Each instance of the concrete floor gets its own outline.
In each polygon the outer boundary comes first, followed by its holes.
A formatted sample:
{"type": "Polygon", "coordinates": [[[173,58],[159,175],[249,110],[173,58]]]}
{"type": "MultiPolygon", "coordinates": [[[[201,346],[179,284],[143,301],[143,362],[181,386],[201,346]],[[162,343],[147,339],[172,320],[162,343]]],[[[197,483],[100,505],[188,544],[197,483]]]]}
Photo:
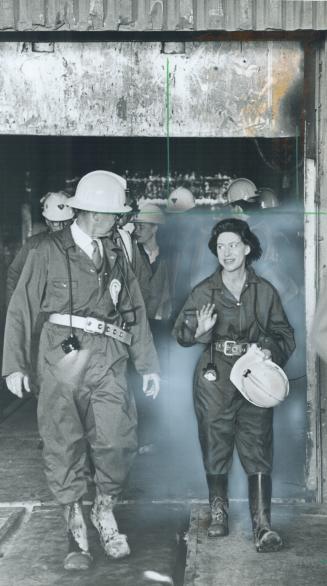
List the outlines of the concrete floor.
{"type": "Polygon", "coordinates": [[[284,547],[281,551],[273,553],[257,553],[253,544],[247,503],[231,503],[229,536],[211,540],[207,536],[208,517],[209,513],[207,505],[196,505],[192,506],[184,586],[325,586],[327,582],[327,508],[309,505],[272,505],[273,525],[282,536],[284,547]]]}
{"type": "Polygon", "coordinates": [[[95,530],[90,527],[90,545],[96,562],[88,573],[67,573],[62,570],[62,561],[66,551],[65,529],[60,508],[54,502],[45,482],[35,416],[35,402],[31,400],[24,403],[0,425],[0,466],[1,472],[0,495],[0,586],[44,586],[61,584],[69,586],[140,586],[144,584],[173,584],[177,586],[273,586],[321,586],[327,584],[327,508],[310,505],[273,505],[274,526],[283,534],[285,549],[275,554],[256,554],[252,541],[247,503],[231,501],[231,532],[228,538],[207,541],[206,532],[208,513],[203,471],[197,466],[196,443],[187,445],[187,450],[177,444],[161,444],[156,454],[137,457],[124,494],[124,502],[116,509],[120,529],[128,535],[132,550],[130,558],[120,561],[113,561],[106,559],[99,545],[95,530]],[[185,542],[179,539],[180,532],[188,524],[190,509],[191,513],[184,580],[185,542]],[[147,579],[147,571],[158,572],[156,579],[147,579]]]}

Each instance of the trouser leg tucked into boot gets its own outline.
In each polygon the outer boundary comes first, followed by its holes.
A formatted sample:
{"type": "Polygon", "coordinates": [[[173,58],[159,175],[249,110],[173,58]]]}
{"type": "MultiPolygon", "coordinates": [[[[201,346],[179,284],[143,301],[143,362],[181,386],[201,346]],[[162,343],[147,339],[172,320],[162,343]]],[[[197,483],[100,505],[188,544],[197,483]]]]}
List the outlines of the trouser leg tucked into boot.
{"type": "Polygon", "coordinates": [[[64,515],[66,522],[69,547],[67,556],[64,561],[64,568],[67,570],[88,570],[92,562],[92,557],[89,551],[87,533],[87,529],[83,515],[82,507],[80,502],[75,502],[64,506],[64,515]]]}
{"type": "Polygon", "coordinates": [[[228,498],[227,494],[228,484],[228,476],[224,474],[218,475],[207,475],[207,480],[209,491],[209,501],[211,513],[211,520],[208,529],[208,537],[220,537],[228,535],[229,531],[228,526],[228,498]]]}
{"type": "Polygon", "coordinates": [[[278,533],[271,529],[271,501],[272,485],[270,476],[262,473],[248,476],[249,496],[249,501],[255,545],[258,552],[271,552],[280,550],[282,547],[282,540],[278,533]]]}
{"type": "Polygon", "coordinates": [[[103,495],[98,492],[97,493],[91,513],[91,520],[96,529],[98,530],[101,544],[106,554],[110,557],[117,559],[125,557],[130,554],[130,549],[128,544],[126,535],[120,534],[117,525],[113,512],[114,501],[112,497],[108,495],[103,495]]]}

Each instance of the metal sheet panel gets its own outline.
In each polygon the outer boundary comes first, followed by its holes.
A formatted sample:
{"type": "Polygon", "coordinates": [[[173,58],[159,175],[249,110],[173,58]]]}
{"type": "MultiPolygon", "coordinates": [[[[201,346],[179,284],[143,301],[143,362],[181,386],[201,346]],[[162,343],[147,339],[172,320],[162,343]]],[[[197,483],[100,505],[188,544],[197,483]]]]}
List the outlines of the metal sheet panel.
{"type": "Polygon", "coordinates": [[[47,53],[42,51],[42,42],[33,47],[31,43],[0,43],[0,109],[2,113],[0,121],[0,132],[6,134],[28,134],[118,136],[166,136],[166,102],[168,89],[170,98],[170,113],[169,132],[170,136],[221,137],[261,136],[265,137],[294,136],[301,105],[303,77],[303,52],[298,42],[228,42],[186,43],[184,54],[163,54],[161,43],[122,43],[56,43],[53,48],[46,44],[47,53]],[[166,79],[168,65],[170,74],[168,86],[166,79]]]}
{"type": "Polygon", "coordinates": [[[260,31],[269,30],[323,30],[327,28],[327,1],[318,0],[170,0],[0,0],[0,30],[79,30],[83,31],[110,30],[148,31],[161,30],[220,30],[231,31],[254,30],[260,31]]]}

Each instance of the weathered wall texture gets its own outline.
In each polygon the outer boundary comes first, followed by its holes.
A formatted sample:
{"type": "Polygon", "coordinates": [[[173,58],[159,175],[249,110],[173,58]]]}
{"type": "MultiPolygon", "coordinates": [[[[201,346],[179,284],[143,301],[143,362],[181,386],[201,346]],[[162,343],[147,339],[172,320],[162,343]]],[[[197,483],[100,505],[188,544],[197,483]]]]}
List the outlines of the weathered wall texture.
{"type": "MultiPolygon", "coordinates": [[[[300,45],[295,42],[276,43],[270,42],[243,43],[233,42],[185,43],[185,53],[169,55],[161,53],[161,43],[55,43],[52,52],[34,52],[31,43],[0,43],[0,134],[33,134],[111,136],[166,136],[166,101],[169,88],[170,119],[169,134],[173,136],[223,137],[262,136],[267,137],[290,136],[295,135],[301,107],[303,54],[300,45]],[[169,83],[167,86],[167,63],[169,59],[169,83]]],[[[41,50],[50,46],[39,44],[34,49],[41,50]]]]}
{"type": "MultiPolygon", "coordinates": [[[[326,40],[320,52],[319,79],[320,84],[317,108],[318,126],[319,130],[318,139],[318,187],[316,195],[317,206],[319,211],[317,217],[317,237],[318,269],[317,282],[319,295],[326,295],[327,285],[327,95],[326,91],[327,77],[327,42],[326,40]]],[[[320,361],[319,386],[316,392],[317,418],[316,429],[319,435],[316,440],[318,446],[322,448],[318,456],[319,461],[317,463],[318,470],[322,475],[322,482],[321,495],[324,502],[327,503],[327,391],[327,363],[320,361]]]]}
{"type": "Polygon", "coordinates": [[[327,1],[313,0],[152,0],[0,0],[0,30],[117,30],[140,31],[163,30],[225,30],[230,31],[255,30],[259,31],[270,30],[290,30],[304,29],[322,30],[327,28],[327,1]]]}

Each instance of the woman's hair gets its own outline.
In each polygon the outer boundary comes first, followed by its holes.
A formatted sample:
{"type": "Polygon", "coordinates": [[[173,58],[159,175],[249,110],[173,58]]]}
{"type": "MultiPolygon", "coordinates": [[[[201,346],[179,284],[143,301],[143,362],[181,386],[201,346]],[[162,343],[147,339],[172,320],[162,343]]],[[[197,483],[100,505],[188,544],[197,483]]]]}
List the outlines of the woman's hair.
{"type": "Polygon", "coordinates": [[[232,218],[227,218],[219,222],[213,227],[208,245],[209,248],[214,255],[217,256],[217,240],[220,234],[227,232],[238,234],[244,244],[250,246],[250,251],[246,258],[246,265],[250,264],[254,261],[259,259],[262,254],[262,250],[259,239],[257,237],[250,229],[249,225],[243,220],[232,218]]]}

